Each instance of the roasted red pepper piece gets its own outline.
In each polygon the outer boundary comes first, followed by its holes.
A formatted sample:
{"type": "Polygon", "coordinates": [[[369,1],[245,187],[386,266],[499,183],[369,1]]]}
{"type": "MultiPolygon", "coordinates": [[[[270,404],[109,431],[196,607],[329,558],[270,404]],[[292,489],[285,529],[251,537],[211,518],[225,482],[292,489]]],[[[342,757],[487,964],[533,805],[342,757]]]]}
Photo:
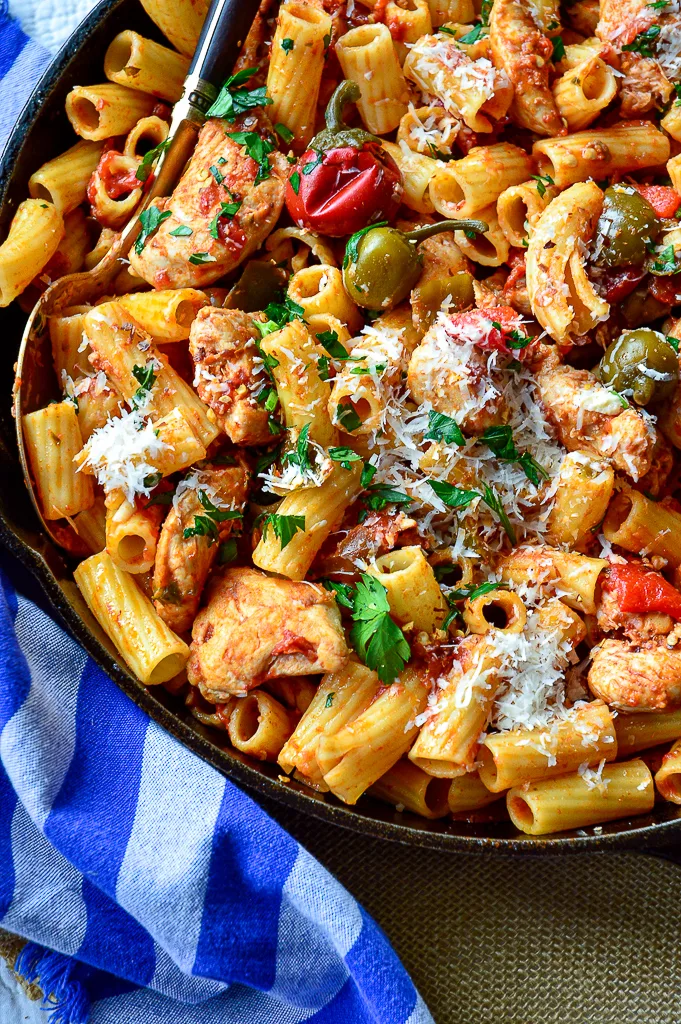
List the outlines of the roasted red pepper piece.
{"type": "Polygon", "coordinates": [[[400,170],[377,138],[362,129],[348,128],[342,121],[343,104],[359,98],[359,90],[355,83],[346,81],[341,83],[332,96],[326,115],[327,128],[313,139],[309,148],[297,162],[288,180],[286,188],[286,206],[296,225],[333,237],[342,237],[356,232],[370,224],[393,219],[401,202],[403,190],[400,170]]]}
{"type": "Polygon", "coordinates": [[[608,269],[604,272],[601,281],[606,300],[610,303],[619,302],[634,291],[637,286],[646,276],[646,271],[644,267],[628,266],[608,269]]]}
{"type": "Polygon", "coordinates": [[[668,186],[647,185],[633,185],[637,190],[653,209],[656,215],[661,218],[672,218],[681,204],[681,196],[672,188],[668,186]]]}
{"type": "Polygon", "coordinates": [[[677,621],[681,620],[681,594],[660,573],[635,563],[612,565],[603,575],[602,590],[614,594],[621,611],[625,613],[642,614],[652,613],[667,614],[677,621]]]}

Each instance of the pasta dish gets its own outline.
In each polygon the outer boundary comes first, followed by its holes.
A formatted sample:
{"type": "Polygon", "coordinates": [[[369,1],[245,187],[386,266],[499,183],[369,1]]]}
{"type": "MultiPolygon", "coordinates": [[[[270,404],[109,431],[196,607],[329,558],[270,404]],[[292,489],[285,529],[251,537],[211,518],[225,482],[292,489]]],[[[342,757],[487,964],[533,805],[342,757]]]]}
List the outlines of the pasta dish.
{"type": "Polygon", "coordinates": [[[282,784],[298,782],[353,806],[365,792],[405,813],[486,823],[509,818],[520,831],[537,836],[650,813],[656,800],[681,804],[681,386],[681,225],[681,12],[673,0],[331,0],[266,0],[199,133],[196,148],[172,194],[145,205],[207,7],[205,0],[141,0],[168,45],[123,30],[105,52],[102,84],[74,86],[65,105],[75,135],[67,151],[37,168],[0,249],[0,306],[18,300],[28,312],[53,280],[98,264],[129,220],[139,214],[138,238],[105,295],[90,305],[59,308],[47,322],[61,399],[23,417],[24,439],[42,512],[75,562],[75,580],[92,614],[138,681],[176,693],[199,722],[242,754],[278,765],[282,784]]]}

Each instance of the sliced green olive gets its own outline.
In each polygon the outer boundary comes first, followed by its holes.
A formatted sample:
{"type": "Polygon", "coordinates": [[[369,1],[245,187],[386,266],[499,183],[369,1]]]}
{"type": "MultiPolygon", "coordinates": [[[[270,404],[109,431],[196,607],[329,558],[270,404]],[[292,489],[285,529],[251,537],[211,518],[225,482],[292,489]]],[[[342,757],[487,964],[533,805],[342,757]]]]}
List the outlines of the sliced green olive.
{"type": "Polygon", "coordinates": [[[451,275],[444,274],[426,281],[420,281],[412,292],[411,302],[417,328],[423,333],[431,326],[442,306],[443,302],[449,297],[451,302],[450,310],[456,312],[467,309],[473,305],[475,300],[472,275],[466,271],[461,271],[451,275]]]}
{"type": "Polygon", "coordinates": [[[641,328],[634,330],[626,331],[607,348],[596,371],[600,380],[641,407],[669,398],[674,392],[679,379],[678,355],[662,333],[647,328],[641,328]]]}
{"type": "Polygon", "coordinates": [[[605,190],[603,211],[599,219],[596,232],[596,239],[602,239],[602,245],[594,258],[594,263],[604,267],[637,266],[643,263],[648,253],[648,247],[656,241],[662,229],[662,223],[648,202],[632,186],[620,185],[612,185],[605,190]]]}

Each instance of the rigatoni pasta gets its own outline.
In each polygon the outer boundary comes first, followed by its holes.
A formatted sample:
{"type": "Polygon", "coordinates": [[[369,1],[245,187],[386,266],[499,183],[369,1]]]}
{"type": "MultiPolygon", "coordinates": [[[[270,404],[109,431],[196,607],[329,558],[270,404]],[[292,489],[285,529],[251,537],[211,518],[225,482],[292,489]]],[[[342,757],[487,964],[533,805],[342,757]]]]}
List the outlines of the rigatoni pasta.
{"type": "Polygon", "coordinates": [[[133,675],[144,685],[165,684],[199,724],[244,759],[266,760],[318,794],[353,806],[365,793],[394,807],[394,820],[457,818],[540,836],[651,812],[657,789],[665,800],[681,800],[681,537],[677,482],[681,444],[681,274],[679,118],[672,73],[654,29],[673,15],[650,8],[649,58],[614,33],[592,3],[570,8],[562,47],[559,10],[552,0],[530,12],[509,0],[409,0],[331,11],[315,0],[288,0],[261,16],[198,135],[196,148],[173,192],[145,208],[145,198],[168,139],[172,104],[180,95],[208,2],[143,0],[173,49],[131,30],[119,31],[103,57],[104,84],[77,84],[66,98],[73,134],[63,154],[37,166],[0,250],[0,305],[22,295],[23,307],[73,269],[96,267],[131,221],[138,226],[134,248],[93,304],[50,304],[48,320],[56,402],[26,406],[21,433],[41,512],[53,535],[80,563],[74,577],[86,603],[133,675]],[[649,88],[639,88],[644,63],[661,71],[649,88]]]}

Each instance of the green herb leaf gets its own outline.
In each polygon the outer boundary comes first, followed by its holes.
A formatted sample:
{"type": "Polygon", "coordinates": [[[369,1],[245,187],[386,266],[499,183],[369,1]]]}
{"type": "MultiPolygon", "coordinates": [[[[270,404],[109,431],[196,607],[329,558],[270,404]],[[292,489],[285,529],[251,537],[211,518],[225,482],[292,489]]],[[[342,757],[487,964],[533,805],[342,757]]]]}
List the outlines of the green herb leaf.
{"type": "Polygon", "coordinates": [[[152,497],[145,505],[147,508],[155,505],[162,506],[170,506],[173,501],[175,490],[171,490],[162,492],[152,497]]]}
{"type": "Polygon", "coordinates": [[[194,265],[204,265],[209,263],[216,262],[216,257],[206,252],[198,252],[190,254],[188,261],[194,265]]]}
{"type": "Polygon", "coordinates": [[[390,504],[409,505],[413,500],[410,496],[402,492],[396,490],[385,484],[372,484],[365,489],[369,492],[367,497],[363,498],[364,504],[369,508],[375,511],[380,511],[390,504]]]}
{"type": "Polygon", "coordinates": [[[441,441],[447,444],[454,444],[458,446],[462,446],[466,443],[465,438],[459,426],[454,419],[444,414],[431,410],[428,414],[428,431],[424,436],[425,439],[430,440],[441,441]]]}
{"type": "Polygon", "coordinates": [[[358,257],[358,245],[361,238],[370,231],[378,227],[383,227],[388,225],[388,221],[382,221],[368,226],[358,231],[351,235],[347,242],[343,262],[344,269],[352,262],[356,262],[358,257]]]}
{"type": "Polygon", "coordinates": [[[231,563],[237,558],[237,548],[236,539],[231,538],[220,545],[218,555],[218,564],[222,565],[231,563]]]}
{"type": "Polygon", "coordinates": [[[478,23],[471,31],[460,37],[457,41],[464,44],[469,45],[478,41],[487,34],[487,29],[482,23],[478,23]]]}
{"type": "Polygon", "coordinates": [[[212,220],[210,226],[210,233],[213,238],[219,240],[218,224],[220,219],[232,219],[241,207],[242,203],[240,199],[232,202],[222,202],[218,211],[212,220]]]}
{"type": "Polygon", "coordinates": [[[171,144],[172,140],[168,138],[144,154],[141,162],[136,171],[136,178],[142,182],[146,182],[153,169],[153,166],[158,157],[168,149],[171,144]]]}
{"type": "Polygon", "coordinates": [[[456,36],[456,30],[449,27],[450,26],[442,25],[437,27],[437,31],[443,33],[453,36],[456,36]]]}
{"type": "Polygon", "coordinates": [[[324,153],[318,150],[314,150],[315,158],[302,166],[302,173],[307,176],[317,167],[322,163],[324,153]]]}
{"type": "Polygon", "coordinates": [[[681,264],[677,260],[674,245],[670,243],[661,253],[657,254],[657,258],[649,263],[648,270],[656,276],[667,276],[677,273],[681,268],[681,264]]]}
{"type": "Polygon", "coordinates": [[[661,31],[661,26],[657,25],[652,25],[647,29],[639,33],[632,42],[621,47],[622,51],[629,52],[636,52],[645,57],[654,57],[654,45],[661,31]]]}
{"type": "Polygon", "coordinates": [[[293,140],[295,133],[282,123],[278,123],[274,125],[274,132],[287,144],[293,140]]]}
{"type": "Polygon", "coordinates": [[[299,435],[295,451],[286,453],[283,460],[290,464],[298,466],[302,473],[310,470],[311,464],[308,456],[308,452],[310,423],[306,423],[302,428],[299,435]]]}
{"type": "Polygon", "coordinates": [[[161,212],[157,207],[152,205],[140,213],[139,220],[141,226],[141,230],[135,242],[135,253],[140,256],[145,245],[150,236],[157,230],[160,225],[171,216],[171,211],[167,211],[161,212]]]}
{"type": "Polygon", "coordinates": [[[327,381],[331,379],[330,368],[330,361],[328,356],[323,355],[318,358],[317,365],[319,376],[322,381],[327,381]]]}
{"type": "Polygon", "coordinates": [[[503,528],[513,545],[517,543],[516,533],[507,515],[499,498],[490,486],[485,485],[483,490],[482,499],[488,506],[498,517],[503,528]]]}
{"type": "Polygon", "coordinates": [[[362,489],[366,489],[370,484],[374,477],[377,471],[377,467],[367,462],[363,467],[360,479],[360,485],[362,489]]]}
{"type": "Polygon", "coordinates": [[[565,56],[565,46],[562,37],[559,35],[553,38],[553,46],[552,61],[556,63],[560,62],[565,56]]]}
{"type": "Polygon", "coordinates": [[[543,198],[546,193],[546,185],[550,186],[554,185],[554,181],[552,177],[548,175],[530,175],[531,178],[537,182],[536,186],[539,196],[543,198]]]}
{"type": "Polygon", "coordinates": [[[297,195],[299,194],[300,184],[301,180],[299,172],[295,170],[288,180],[294,193],[297,195]]]}
{"type": "Polygon", "coordinates": [[[362,461],[362,459],[352,448],[345,447],[328,448],[329,457],[334,461],[339,462],[344,469],[351,470],[351,463],[362,461]]]}
{"type": "Polygon", "coordinates": [[[549,476],[546,472],[534,459],[529,453],[520,454],[513,440],[511,427],[506,425],[500,425],[487,428],[480,437],[479,441],[487,445],[495,456],[507,462],[517,462],[534,485],[538,487],[540,476],[548,480],[549,476]]]}
{"type": "Polygon", "coordinates": [[[321,579],[320,581],[325,589],[333,593],[338,604],[349,609],[353,609],[354,588],[347,584],[338,583],[329,579],[321,579]]]}
{"type": "Polygon", "coordinates": [[[430,480],[429,482],[431,487],[437,496],[449,507],[455,509],[464,508],[471,504],[474,500],[481,497],[478,492],[459,488],[444,481],[430,480]]]}
{"type": "Polygon", "coordinates": [[[272,526],[276,537],[280,542],[281,550],[284,550],[298,531],[304,532],[305,528],[305,515],[291,516],[280,515],[276,513],[269,513],[265,515],[263,522],[263,539],[266,540],[269,527],[272,526]]]}
{"type": "Polygon", "coordinates": [[[331,357],[341,360],[348,359],[349,354],[345,347],[339,342],[337,332],[333,331],[326,331],[316,334],[316,337],[331,357]]]}
{"type": "Polygon", "coordinates": [[[281,448],[279,447],[262,455],[257,460],[255,466],[255,471],[257,475],[261,474],[275,463],[281,454],[281,448]]]}
{"type": "Polygon", "coordinates": [[[377,672],[379,679],[386,685],[390,685],[400,673],[410,658],[411,652],[409,645],[402,631],[390,616],[390,608],[384,586],[372,576],[362,572],[361,580],[357,585],[354,597],[352,615],[354,622],[351,632],[351,642],[362,661],[370,668],[377,672]]]}
{"type": "Polygon", "coordinates": [[[153,387],[156,380],[155,367],[154,360],[147,362],[145,366],[134,365],[132,372],[135,379],[139,385],[139,387],[132,397],[131,404],[133,408],[138,408],[147,398],[153,387]]]}
{"type": "Polygon", "coordinates": [[[497,582],[487,581],[477,586],[454,589],[447,594],[447,598],[450,603],[454,601],[467,600],[472,601],[481,596],[500,588],[506,588],[506,584],[502,582],[497,582]]]}
{"type": "Polygon", "coordinates": [[[287,55],[294,49],[295,43],[293,39],[288,37],[281,40],[280,44],[282,49],[287,55]]]}
{"type": "Polygon", "coordinates": [[[270,174],[269,154],[273,151],[275,145],[268,139],[263,139],[258,133],[246,131],[227,133],[228,137],[238,144],[245,146],[247,153],[258,166],[258,172],[255,179],[255,184],[268,178],[270,174]]]}
{"type": "Polygon", "coordinates": [[[223,118],[232,123],[241,114],[252,108],[268,105],[273,102],[266,94],[266,85],[249,91],[241,88],[259,69],[255,68],[247,68],[228,78],[223,85],[217,98],[207,112],[206,116],[223,118]]]}
{"type": "Polygon", "coordinates": [[[193,229],[186,225],[180,225],[169,232],[169,234],[174,237],[190,237],[193,233],[193,229]]]}
{"type": "Polygon", "coordinates": [[[337,405],[336,417],[337,421],[343,430],[350,433],[362,425],[362,421],[353,406],[349,404],[337,405]]]}
{"type": "Polygon", "coordinates": [[[665,335],[667,342],[671,345],[675,352],[679,353],[679,339],[669,335],[665,335]]]}

